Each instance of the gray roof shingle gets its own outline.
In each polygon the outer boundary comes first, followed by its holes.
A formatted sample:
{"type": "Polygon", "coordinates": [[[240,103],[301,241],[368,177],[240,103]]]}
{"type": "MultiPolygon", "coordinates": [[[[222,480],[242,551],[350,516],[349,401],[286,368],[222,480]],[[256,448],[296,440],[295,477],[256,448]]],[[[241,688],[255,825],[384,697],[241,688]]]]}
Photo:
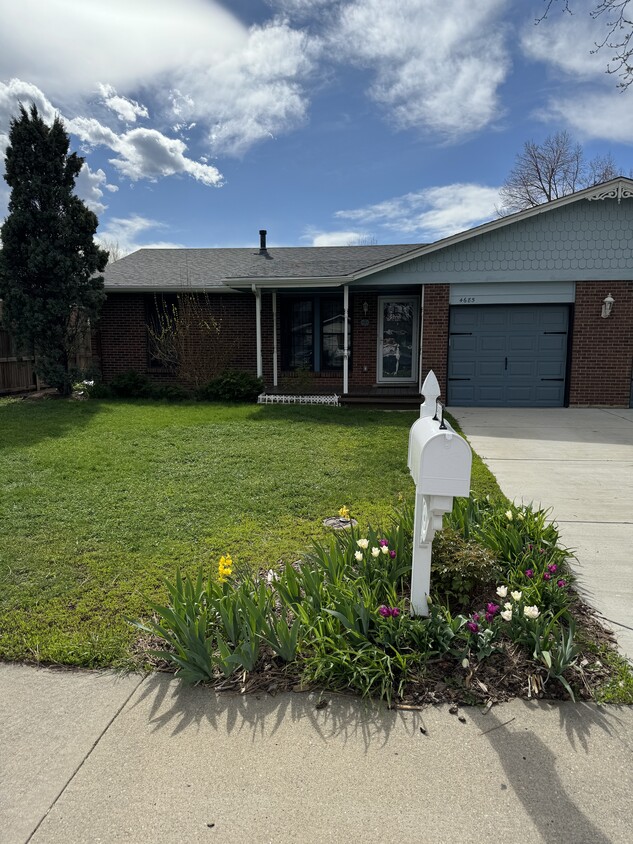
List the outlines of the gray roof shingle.
{"type": "Polygon", "coordinates": [[[185,287],[204,289],[231,287],[231,280],[246,280],[301,279],[306,281],[350,276],[357,272],[420,248],[421,244],[332,247],[269,247],[267,256],[259,254],[258,249],[240,248],[141,249],[109,265],[104,272],[105,290],[175,290],[185,287]]]}

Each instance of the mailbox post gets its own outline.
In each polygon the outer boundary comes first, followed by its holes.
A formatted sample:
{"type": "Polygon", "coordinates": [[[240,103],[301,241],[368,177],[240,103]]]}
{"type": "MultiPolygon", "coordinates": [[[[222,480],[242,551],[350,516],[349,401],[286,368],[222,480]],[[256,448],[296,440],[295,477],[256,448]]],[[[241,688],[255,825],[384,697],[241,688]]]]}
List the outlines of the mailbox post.
{"type": "Polygon", "coordinates": [[[468,444],[443,418],[443,408],[438,412],[440,389],[435,374],[430,370],[421,389],[425,399],[420,408],[420,417],[411,428],[409,438],[408,467],[416,485],[411,586],[411,600],[412,614],[428,616],[432,543],[436,530],[441,530],[443,514],[452,510],[453,496],[469,496],[472,453],[468,444]]]}

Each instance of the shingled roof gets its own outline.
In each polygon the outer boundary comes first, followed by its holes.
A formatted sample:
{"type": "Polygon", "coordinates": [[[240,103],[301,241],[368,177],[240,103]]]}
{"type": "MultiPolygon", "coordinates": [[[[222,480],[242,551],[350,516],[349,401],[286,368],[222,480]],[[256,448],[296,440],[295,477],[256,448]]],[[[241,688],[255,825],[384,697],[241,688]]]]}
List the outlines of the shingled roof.
{"type": "Polygon", "coordinates": [[[255,248],[233,248],[141,249],[109,265],[104,274],[106,291],[135,290],[162,291],[177,290],[185,287],[194,289],[239,288],[264,280],[296,281],[306,283],[310,281],[344,279],[370,267],[420,249],[420,244],[334,247],[269,247],[263,255],[255,248]]]}

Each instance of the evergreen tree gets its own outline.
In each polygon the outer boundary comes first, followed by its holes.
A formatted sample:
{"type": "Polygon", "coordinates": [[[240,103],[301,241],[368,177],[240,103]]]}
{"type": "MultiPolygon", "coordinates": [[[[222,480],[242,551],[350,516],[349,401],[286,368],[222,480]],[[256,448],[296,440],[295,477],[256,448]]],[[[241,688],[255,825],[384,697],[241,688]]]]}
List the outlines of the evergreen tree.
{"type": "Polygon", "coordinates": [[[3,247],[0,251],[0,298],[3,302],[3,322],[21,349],[36,354],[36,370],[42,379],[65,394],[71,391],[73,360],[82,337],[89,328],[89,319],[95,319],[105,298],[102,276],[97,276],[106,266],[108,253],[97,246],[94,240],[98,219],[72,191],[84,160],[74,153],[69,154],[69,139],[60,119],[56,118],[49,128],[33,105],[29,112],[20,105],[20,115],[11,122],[4,177],[11,189],[8,214],[0,230],[3,247]]]}

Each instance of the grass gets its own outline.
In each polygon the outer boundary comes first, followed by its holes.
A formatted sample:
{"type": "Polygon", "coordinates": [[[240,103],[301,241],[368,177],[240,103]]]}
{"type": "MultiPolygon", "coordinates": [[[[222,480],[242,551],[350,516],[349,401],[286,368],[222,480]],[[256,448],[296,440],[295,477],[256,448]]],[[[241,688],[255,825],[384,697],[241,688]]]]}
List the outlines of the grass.
{"type": "MultiPolygon", "coordinates": [[[[305,407],[270,407],[191,404],[172,405],[155,402],[79,402],[55,400],[36,402],[0,401],[0,657],[96,667],[127,664],[134,632],[125,619],[148,614],[148,599],[163,599],[163,577],[172,578],[177,565],[194,572],[201,563],[214,570],[220,555],[229,552],[238,566],[259,568],[299,557],[311,540],[325,534],[321,522],[346,502],[362,524],[384,521],[400,497],[409,497],[414,489],[406,465],[408,432],[416,414],[305,407]]],[[[500,494],[493,477],[479,460],[473,470],[473,487],[479,494],[500,494]]]]}

